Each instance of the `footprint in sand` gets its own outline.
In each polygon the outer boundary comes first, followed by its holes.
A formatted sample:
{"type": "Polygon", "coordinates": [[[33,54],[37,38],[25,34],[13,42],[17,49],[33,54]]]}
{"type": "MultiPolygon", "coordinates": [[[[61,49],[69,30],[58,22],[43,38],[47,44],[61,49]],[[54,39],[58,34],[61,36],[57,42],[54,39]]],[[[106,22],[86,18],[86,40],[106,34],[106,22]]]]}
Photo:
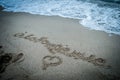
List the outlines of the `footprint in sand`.
{"type": "Polygon", "coordinates": [[[20,62],[24,60],[23,56],[25,55],[22,53],[20,53],[14,56],[15,53],[5,53],[3,49],[2,51],[3,46],[0,46],[0,50],[1,48],[0,53],[0,73],[2,73],[6,71],[4,70],[8,67],[7,66],[13,63],[20,62]]]}

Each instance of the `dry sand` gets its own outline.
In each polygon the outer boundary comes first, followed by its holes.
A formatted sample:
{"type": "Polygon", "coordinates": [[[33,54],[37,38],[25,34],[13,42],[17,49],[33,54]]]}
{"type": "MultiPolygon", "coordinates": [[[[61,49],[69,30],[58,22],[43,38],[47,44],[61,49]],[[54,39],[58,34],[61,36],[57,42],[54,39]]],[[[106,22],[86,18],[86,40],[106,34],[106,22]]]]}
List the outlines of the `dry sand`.
{"type": "Polygon", "coordinates": [[[4,53],[13,53],[17,55],[17,54],[22,53],[24,54],[24,60],[21,62],[16,62],[12,63],[6,67],[5,72],[1,73],[0,74],[0,80],[119,80],[120,70],[120,61],[119,63],[120,57],[120,36],[112,34],[112,36],[104,32],[100,31],[89,30],[78,23],[78,20],[63,18],[56,16],[45,16],[33,15],[26,13],[20,13],[4,12],[0,12],[0,43],[3,47],[4,53]],[[63,50],[64,48],[70,52],[67,52],[67,53],[56,50],[55,49],[56,44],[57,45],[61,45],[63,50]],[[67,54],[72,53],[74,54],[74,50],[76,53],[80,52],[80,54],[85,54],[81,57],[77,57],[76,55],[69,55],[67,54]],[[25,36],[30,35],[32,34],[34,38],[31,39],[30,37],[25,38],[25,36]],[[89,60],[85,58],[90,58],[93,57],[94,61],[89,61],[89,60]],[[100,65],[96,64],[95,60],[97,60],[97,58],[100,63],[100,65]],[[44,38],[43,42],[41,42],[40,38],[44,38]],[[16,36],[15,35],[16,33],[20,33],[20,35],[16,36]],[[24,33],[23,37],[21,34],[24,33]],[[46,40],[48,41],[46,44],[46,40]],[[109,67],[107,66],[105,65],[109,65],[109,67]]]}

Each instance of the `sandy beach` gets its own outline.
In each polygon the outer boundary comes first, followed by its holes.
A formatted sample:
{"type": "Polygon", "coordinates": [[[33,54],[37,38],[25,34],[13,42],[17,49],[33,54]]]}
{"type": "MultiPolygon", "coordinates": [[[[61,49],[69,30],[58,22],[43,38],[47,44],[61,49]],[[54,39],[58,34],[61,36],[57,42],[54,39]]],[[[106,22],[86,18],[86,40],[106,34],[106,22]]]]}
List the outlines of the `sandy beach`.
{"type": "Polygon", "coordinates": [[[57,16],[44,16],[36,15],[25,13],[2,12],[0,12],[0,13],[0,44],[1,48],[0,50],[2,54],[11,53],[13,58],[14,57],[15,57],[11,62],[5,69],[5,71],[0,73],[0,80],[120,80],[120,76],[119,78],[120,72],[120,61],[119,63],[120,57],[120,35],[109,34],[104,32],[100,31],[91,30],[79,24],[79,21],[77,20],[59,17],[57,16]],[[21,59],[17,59],[14,55],[19,55],[21,52],[22,54],[20,57],[16,56],[21,59]]]}

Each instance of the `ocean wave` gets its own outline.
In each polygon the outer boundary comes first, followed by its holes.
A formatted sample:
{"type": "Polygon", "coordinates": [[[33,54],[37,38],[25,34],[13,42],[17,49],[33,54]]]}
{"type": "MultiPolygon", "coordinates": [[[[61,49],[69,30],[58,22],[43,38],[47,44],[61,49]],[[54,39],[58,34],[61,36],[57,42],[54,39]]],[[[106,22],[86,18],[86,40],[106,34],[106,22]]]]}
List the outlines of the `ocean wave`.
{"type": "MultiPolygon", "coordinates": [[[[108,3],[103,2],[103,0],[102,1],[86,0],[0,0],[0,5],[1,5],[5,8],[4,11],[21,12],[27,12],[33,14],[37,14],[51,16],[58,16],[70,18],[76,19],[80,19],[80,23],[86,27],[90,28],[91,29],[104,31],[108,33],[112,33],[120,35],[120,6],[116,4],[108,3]]],[[[117,0],[114,0],[114,2],[116,1],[117,3],[117,0]]]]}

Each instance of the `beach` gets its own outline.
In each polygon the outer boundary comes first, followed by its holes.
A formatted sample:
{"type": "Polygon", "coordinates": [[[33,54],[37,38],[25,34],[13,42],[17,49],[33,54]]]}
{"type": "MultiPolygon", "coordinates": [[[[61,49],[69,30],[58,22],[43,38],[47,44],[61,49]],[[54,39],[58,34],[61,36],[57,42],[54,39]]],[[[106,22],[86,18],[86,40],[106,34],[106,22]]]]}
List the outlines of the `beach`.
{"type": "Polygon", "coordinates": [[[1,49],[5,51],[4,52],[3,54],[8,53],[12,53],[15,55],[21,53],[23,54],[21,60],[22,58],[24,59],[19,62],[15,61],[15,60],[10,63],[6,68],[4,72],[0,73],[0,80],[113,80],[119,80],[120,70],[119,72],[120,66],[120,62],[119,64],[120,56],[120,35],[110,34],[107,33],[103,31],[92,30],[81,25],[77,19],[72,19],[64,18],[57,16],[45,16],[33,14],[18,12],[8,12],[0,11],[0,45],[4,47],[1,49]]]}

